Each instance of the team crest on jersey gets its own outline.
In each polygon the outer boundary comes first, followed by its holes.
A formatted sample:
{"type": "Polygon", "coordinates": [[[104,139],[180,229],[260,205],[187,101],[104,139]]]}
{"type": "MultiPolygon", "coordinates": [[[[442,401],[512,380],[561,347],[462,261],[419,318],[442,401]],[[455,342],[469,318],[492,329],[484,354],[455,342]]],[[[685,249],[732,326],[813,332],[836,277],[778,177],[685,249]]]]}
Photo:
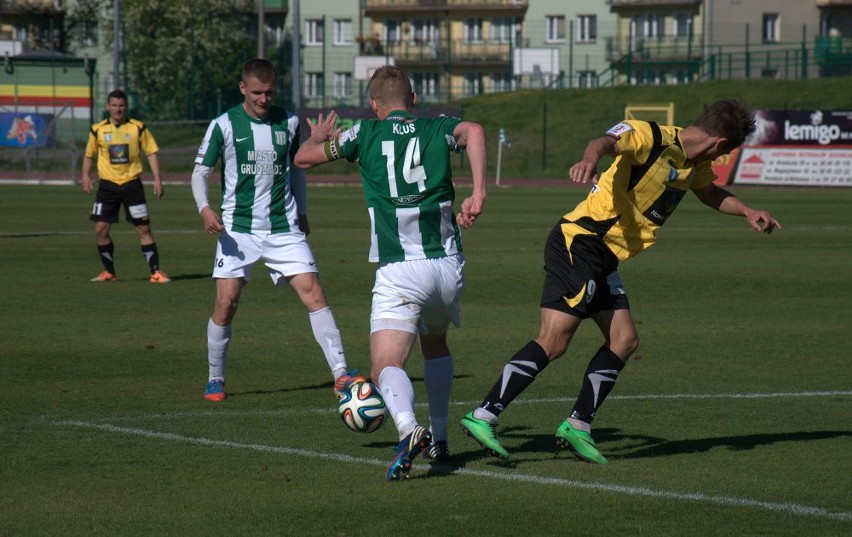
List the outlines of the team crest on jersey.
{"type": "Polygon", "coordinates": [[[422,200],[426,196],[420,195],[405,195],[407,196],[402,196],[392,199],[394,205],[401,206],[413,205],[417,203],[422,200]]]}
{"type": "Polygon", "coordinates": [[[104,138],[107,143],[110,143],[112,140],[112,135],[110,134],[106,134],[105,133],[104,138]]]}
{"type": "Polygon", "coordinates": [[[283,131],[276,131],[274,132],[275,136],[275,143],[278,145],[285,145],[287,142],[287,137],[285,132],[283,131]]]}
{"type": "Polygon", "coordinates": [[[678,180],[679,176],[679,175],[676,169],[672,168],[670,168],[668,175],[668,181],[670,182],[674,182],[678,180]]]}

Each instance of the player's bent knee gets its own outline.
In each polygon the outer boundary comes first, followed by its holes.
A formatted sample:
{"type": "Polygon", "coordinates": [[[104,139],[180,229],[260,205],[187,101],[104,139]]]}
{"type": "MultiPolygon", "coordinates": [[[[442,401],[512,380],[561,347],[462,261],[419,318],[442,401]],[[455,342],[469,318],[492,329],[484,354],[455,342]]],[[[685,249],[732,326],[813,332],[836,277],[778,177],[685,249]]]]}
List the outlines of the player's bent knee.
{"type": "Polygon", "coordinates": [[[610,350],[626,362],[629,358],[629,357],[635,353],[639,346],[639,339],[637,335],[633,337],[610,343],[610,350]]]}

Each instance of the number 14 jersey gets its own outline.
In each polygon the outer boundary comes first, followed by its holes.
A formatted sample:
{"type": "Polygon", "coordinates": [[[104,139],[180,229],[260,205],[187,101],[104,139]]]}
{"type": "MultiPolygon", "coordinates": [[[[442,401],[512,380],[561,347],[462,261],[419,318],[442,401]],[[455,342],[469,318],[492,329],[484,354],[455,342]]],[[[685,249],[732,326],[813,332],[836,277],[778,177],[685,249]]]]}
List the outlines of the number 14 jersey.
{"type": "Polygon", "coordinates": [[[348,160],[359,164],[369,213],[371,218],[371,244],[369,261],[383,263],[417,259],[446,257],[462,252],[461,236],[455,221],[453,205],[455,195],[452,182],[451,151],[459,151],[453,133],[461,119],[448,117],[420,118],[403,111],[394,111],[385,120],[365,120],[342,133],[339,139],[342,156],[348,160]]]}

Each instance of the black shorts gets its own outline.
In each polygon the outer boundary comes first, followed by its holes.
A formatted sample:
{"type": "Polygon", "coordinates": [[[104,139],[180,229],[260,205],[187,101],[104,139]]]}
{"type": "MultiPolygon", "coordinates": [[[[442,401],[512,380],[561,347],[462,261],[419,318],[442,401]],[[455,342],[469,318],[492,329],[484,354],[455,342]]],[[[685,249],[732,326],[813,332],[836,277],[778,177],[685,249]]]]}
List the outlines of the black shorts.
{"type": "Polygon", "coordinates": [[[553,228],[545,244],[544,259],[545,280],[541,300],[541,307],[561,311],[582,318],[587,318],[601,311],[612,311],[618,309],[629,309],[629,302],[617,271],[618,259],[596,234],[572,234],[569,228],[567,237],[562,225],[570,228],[570,223],[562,218],[553,228]],[[570,254],[568,245],[570,240],[570,254]]]}
{"type": "Polygon", "coordinates": [[[99,182],[96,198],[90,217],[91,221],[114,223],[118,223],[120,207],[124,205],[126,220],[136,226],[149,224],[149,215],[143,185],[141,179],[137,178],[121,185],[102,179],[99,182]]]}

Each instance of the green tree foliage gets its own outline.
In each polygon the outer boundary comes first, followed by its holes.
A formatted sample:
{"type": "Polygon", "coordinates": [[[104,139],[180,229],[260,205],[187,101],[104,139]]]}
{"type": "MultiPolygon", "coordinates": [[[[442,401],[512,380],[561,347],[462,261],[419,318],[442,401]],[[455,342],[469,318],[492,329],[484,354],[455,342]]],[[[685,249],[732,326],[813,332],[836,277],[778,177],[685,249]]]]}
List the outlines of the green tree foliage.
{"type": "Polygon", "coordinates": [[[69,51],[74,51],[87,46],[97,44],[99,30],[109,29],[108,35],[103,35],[102,38],[112,38],[112,26],[107,24],[105,17],[106,7],[112,5],[111,0],[78,0],[69,5],[64,21],[64,29],[66,36],[66,46],[69,51]]]}
{"type": "Polygon", "coordinates": [[[207,119],[215,113],[217,101],[234,102],[242,62],[256,54],[256,36],[248,32],[255,13],[253,0],[123,0],[121,8],[130,91],[138,95],[140,107],[147,118],[168,119],[182,118],[207,119]]]}

